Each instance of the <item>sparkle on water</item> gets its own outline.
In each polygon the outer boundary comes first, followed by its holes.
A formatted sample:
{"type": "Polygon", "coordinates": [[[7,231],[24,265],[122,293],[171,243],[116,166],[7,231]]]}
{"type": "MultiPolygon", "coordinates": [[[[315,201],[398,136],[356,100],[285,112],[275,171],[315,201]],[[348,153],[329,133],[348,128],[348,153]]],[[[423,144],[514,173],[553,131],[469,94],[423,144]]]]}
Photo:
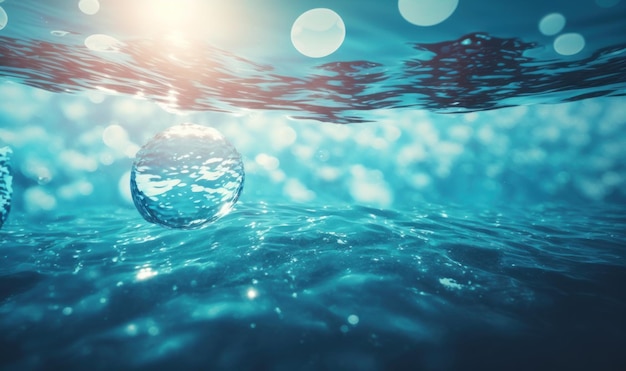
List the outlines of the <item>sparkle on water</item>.
{"type": "Polygon", "coordinates": [[[11,206],[12,188],[12,175],[10,165],[11,148],[7,147],[0,147],[0,229],[8,217],[11,206]]]}
{"type": "Polygon", "coordinates": [[[150,222],[171,228],[188,229],[200,228],[228,213],[237,200],[243,188],[244,170],[240,155],[232,145],[215,129],[193,124],[183,124],[168,129],[157,135],[139,150],[132,167],[130,183],[133,202],[143,217],[150,222]]]}
{"type": "Polygon", "coordinates": [[[293,24],[291,31],[291,39],[294,46],[299,52],[306,56],[314,58],[319,58],[327,56],[335,52],[341,45],[345,39],[346,31],[344,23],[340,16],[332,10],[324,8],[316,8],[308,11],[299,16],[293,24]]]}

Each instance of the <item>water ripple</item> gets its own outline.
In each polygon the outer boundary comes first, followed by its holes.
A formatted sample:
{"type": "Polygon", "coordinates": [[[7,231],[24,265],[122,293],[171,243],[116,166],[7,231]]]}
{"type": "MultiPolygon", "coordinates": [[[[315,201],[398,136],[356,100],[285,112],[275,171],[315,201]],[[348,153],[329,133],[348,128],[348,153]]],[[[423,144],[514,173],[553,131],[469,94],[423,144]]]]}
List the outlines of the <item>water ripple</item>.
{"type": "MultiPolygon", "coordinates": [[[[0,274],[0,328],[5,342],[9,338],[29,349],[38,349],[39,355],[14,354],[13,367],[37,366],[46,360],[68,366],[62,355],[76,354],[83,359],[104,359],[128,342],[138,355],[119,367],[142,367],[152,362],[168,360],[206,340],[208,332],[228,330],[254,337],[281,322],[285,332],[273,346],[290,337],[297,342],[357,333],[373,345],[399,341],[432,345],[454,333],[460,336],[477,327],[498,333],[531,334],[541,328],[555,306],[575,304],[588,309],[588,297],[602,304],[610,314],[626,306],[626,298],[617,283],[626,279],[623,210],[579,210],[550,207],[537,210],[505,210],[477,212],[461,208],[422,205],[420,210],[390,211],[355,206],[302,208],[242,203],[213,227],[193,232],[167,230],[145,223],[132,209],[80,214],[93,216],[58,215],[36,222],[20,217],[0,234],[0,255],[5,263],[0,274]]],[[[229,338],[224,345],[212,344],[213,351],[241,352],[240,343],[229,338]]]]}

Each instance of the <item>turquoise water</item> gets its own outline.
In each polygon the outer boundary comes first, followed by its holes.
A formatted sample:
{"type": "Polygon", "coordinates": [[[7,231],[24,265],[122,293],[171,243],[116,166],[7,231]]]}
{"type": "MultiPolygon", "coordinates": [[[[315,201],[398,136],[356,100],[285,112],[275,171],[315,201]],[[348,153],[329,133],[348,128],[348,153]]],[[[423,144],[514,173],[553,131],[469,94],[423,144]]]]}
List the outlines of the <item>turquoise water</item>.
{"type": "Polygon", "coordinates": [[[44,2],[7,0],[0,2],[0,274],[0,369],[396,370],[555,370],[623,370],[626,366],[626,208],[626,21],[626,2],[617,0],[501,2],[460,0],[447,19],[430,26],[413,24],[438,21],[425,10],[410,12],[419,1],[250,1],[66,0],[44,2]],[[219,145],[199,135],[179,145],[166,134],[185,122],[220,131],[219,145]],[[329,7],[338,18],[293,25],[306,10],[329,7]],[[133,164],[159,169],[140,182],[144,193],[131,189],[133,164]],[[203,229],[180,229],[183,217],[211,210],[203,229]],[[142,213],[137,198],[148,205],[164,223],[142,213]],[[141,163],[146,154],[163,161],[141,163]]]}

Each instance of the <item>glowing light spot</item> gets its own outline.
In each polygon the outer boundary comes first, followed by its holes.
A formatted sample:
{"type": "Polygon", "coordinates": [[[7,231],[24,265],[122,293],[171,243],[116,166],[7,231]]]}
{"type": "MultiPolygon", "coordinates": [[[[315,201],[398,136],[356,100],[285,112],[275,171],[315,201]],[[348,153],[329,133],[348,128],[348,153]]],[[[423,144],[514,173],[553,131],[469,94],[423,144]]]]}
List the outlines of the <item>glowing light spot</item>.
{"type": "Polygon", "coordinates": [[[573,55],[579,53],[583,49],[585,45],[585,41],[582,35],[575,33],[567,33],[559,36],[554,40],[553,46],[556,52],[562,55],[568,56],[573,55]]]}
{"type": "Polygon", "coordinates": [[[383,174],[378,170],[374,170],[366,168],[361,165],[353,165],[350,170],[352,177],[349,191],[353,199],[357,202],[378,207],[388,207],[393,200],[393,195],[389,186],[384,180],[383,174]]]}
{"type": "Polygon", "coordinates": [[[101,34],[94,34],[87,37],[84,42],[85,46],[89,49],[94,51],[103,52],[118,52],[123,45],[123,43],[113,37],[107,35],[101,34]]]}
{"type": "Polygon", "coordinates": [[[547,36],[555,35],[562,31],[565,25],[566,21],[565,17],[559,13],[552,13],[545,16],[540,20],[539,25],[539,29],[541,33],[547,36]]]}
{"type": "Polygon", "coordinates": [[[431,26],[436,25],[444,21],[452,15],[458,6],[458,0],[399,0],[398,5],[401,16],[411,23],[420,26],[431,26]]]}
{"type": "Polygon", "coordinates": [[[0,30],[1,30],[6,27],[6,26],[8,22],[8,16],[4,9],[1,6],[0,9],[0,30]]]}
{"type": "Polygon", "coordinates": [[[113,124],[104,129],[102,136],[103,141],[109,148],[121,150],[125,149],[128,142],[128,135],[125,129],[119,125],[113,124]]]}
{"type": "Polygon", "coordinates": [[[63,315],[69,316],[70,315],[73,313],[73,309],[70,307],[65,307],[62,311],[63,315]]]}
{"type": "Polygon", "coordinates": [[[457,283],[454,279],[450,278],[440,278],[438,282],[448,289],[455,290],[462,289],[463,287],[461,284],[457,283]]]}
{"type": "Polygon", "coordinates": [[[257,163],[268,171],[275,170],[279,167],[280,163],[278,159],[276,157],[262,153],[255,157],[255,160],[257,163]]]}
{"type": "Polygon", "coordinates": [[[303,55],[314,58],[319,58],[327,56],[335,52],[342,44],[345,38],[346,31],[344,23],[341,17],[332,10],[324,8],[317,8],[308,11],[299,16],[293,24],[291,31],[291,40],[295,48],[303,55]]]}
{"type": "Polygon", "coordinates": [[[86,94],[88,98],[91,102],[95,104],[99,104],[103,102],[105,99],[105,95],[98,91],[92,90],[87,92],[86,93],[86,94]]]}
{"type": "Polygon", "coordinates": [[[132,324],[127,325],[125,329],[125,331],[129,336],[133,336],[137,335],[138,331],[138,329],[136,325],[131,323],[132,324]]]}
{"type": "Polygon", "coordinates": [[[158,327],[154,326],[150,326],[148,329],[148,334],[152,336],[156,336],[159,335],[160,331],[158,327]]]}
{"type": "Polygon", "coordinates": [[[278,149],[284,148],[289,146],[293,144],[297,138],[297,132],[292,128],[287,126],[283,126],[275,130],[274,134],[270,138],[272,142],[272,145],[278,149]]]}
{"type": "Polygon", "coordinates": [[[348,323],[354,326],[358,324],[359,322],[359,317],[356,315],[352,314],[350,315],[349,315],[347,319],[348,323]]]}
{"type": "Polygon", "coordinates": [[[316,194],[297,179],[290,179],[286,181],[283,190],[284,194],[289,197],[296,202],[309,202],[316,198],[316,194]]]}
{"type": "Polygon", "coordinates": [[[621,0],[595,0],[595,3],[600,7],[605,8],[609,8],[614,6],[620,3],[621,0]]]}
{"type": "Polygon", "coordinates": [[[87,196],[93,193],[93,184],[85,180],[79,180],[72,183],[61,186],[57,191],[57,194],[60,198],[69,200],[81,196],[87,196]]]}
{"type": "Polygon", "coordinates": [[[100,8],[100,4],[98,0],[80,0],[78,6],[79,8],[84,14],[91,15],[97,14],[100,8]]]}
{"type": "Polygon", "coordinates": [[[157,275],[158,273],[157,271],[153,271],[151,267],[144,267],[140,269],[139,270],[136,276],[137,281],[138,280],[145,280],[153,277],[157,275]]]}
{"type": "Polygon", "coordinates": [[[169,28],[187,24],[198,16],[199,6],[203,2],[196,0],[179,0],[175,1],[169,0],[153,0],[146,3],[146,6],[142,7],[142,16],[146,17],[146,22],[155,22],[161,27],[166,26],[169,28]]]}
{"type": "Polygon", "coordinates": [[[31,187],[26,190],[23,195],[24,199],[25,207],[28,212],[34,212],[49,211],[54,209],[57,205],[57,201],[55,197],[42,187],[38,186],[34,186],[36,187],[31,187]]]}
{"type": "Polygon", "coordinates": [[[249,288],[246,294],[247,298],[251,300],[256,299],[254,298],[258,297],[258,292],[257,290],[253,288],[249,288]]]}

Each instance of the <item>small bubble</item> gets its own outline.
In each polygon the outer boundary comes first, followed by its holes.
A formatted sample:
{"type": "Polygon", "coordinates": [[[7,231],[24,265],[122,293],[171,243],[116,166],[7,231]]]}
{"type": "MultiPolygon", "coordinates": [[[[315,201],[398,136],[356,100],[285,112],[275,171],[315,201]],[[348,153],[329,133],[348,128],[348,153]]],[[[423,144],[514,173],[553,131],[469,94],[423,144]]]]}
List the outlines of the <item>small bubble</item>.
{"type": "Polygon", "coordinates": [[[67,316],[71,315],[73,311],[74,310],[70,307],[65,307],[62,311],[63,314],[67,316]]]}
{"type": "Polygon", "coordinates": [[[356,315],[352,314],[350,315],[349,315],[347,319],[348,323],[354,326],[358,324],[359,322],[359,317],[356,315]]]}
{"type": "Polygon", "coordinates": [[[131,192],[133,201],[140,214],[149,222],[171,228],[184,229],[192,229],[201,228],[227,214],[236,202],[243,188],[244,170],[241,157],[234,147],[215,129],[192,124],[183,124],[171,128],[159,134],[140,149],[132,166],[131,179],[131,192]]]}
{"type": "Polygon", "coordinates": [[[136,325],[131,323],[132,324],[127,325],[125,329],[126,333],[130,336],[134,336],[137,335],[138,331],[138,329],[136,325]]]}

